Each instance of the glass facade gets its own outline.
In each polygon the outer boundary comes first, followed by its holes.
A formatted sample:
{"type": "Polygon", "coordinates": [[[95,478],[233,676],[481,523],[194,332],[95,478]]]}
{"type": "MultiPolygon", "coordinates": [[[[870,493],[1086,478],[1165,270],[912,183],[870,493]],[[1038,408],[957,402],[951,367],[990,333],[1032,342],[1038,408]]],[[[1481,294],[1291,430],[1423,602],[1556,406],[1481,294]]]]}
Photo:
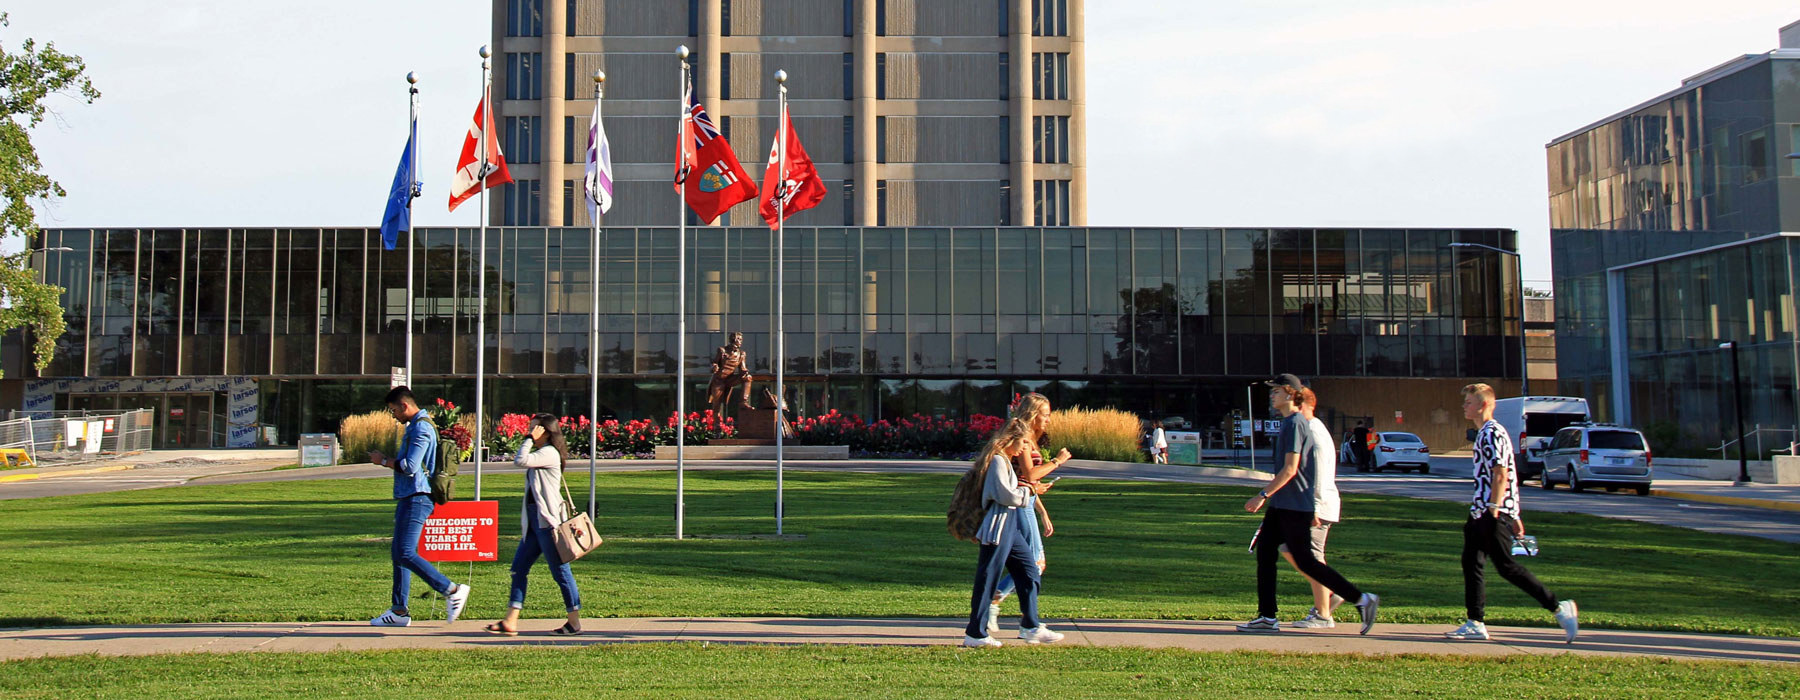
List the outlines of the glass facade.
{"type": "MultiPolygon", "coordinates": [[[[1561,394],[1586,397],[1598,417],[1616,421],[1629,414],[1637,422],[1682,414],[1659,412],[1639,414],[1635,397],[1629,407],[1616,406],[1625,387],[1614,387],[1614,356],[1609,321],[1617,305],[1630,303],[1609,293],[1608,269],[1785,231],[1800,231],[1800,171],[1785,156],[1800,149],[1800,54],[1787,50],[1738,59],[1683,82],[1683,87],[1547,145],[1558,374],[1561,394]]],[[[1680,428],[1695,435],[1711,431],[1716,417],[1695,417],[1680,428]]],[[[1642,272],[1626,280],[1627,295],[1658,295],[1662,288],[1638,289],[1642,272]]],[[[1742,306],[1748,299],[1733,287],[1734,301],[1718,303],[1742,306]]],[[[1674,322],[1666,317],[1639,321],[1674,322]]],[[[1632,313],[1646,313],[1641,302],[1632,313]]],[[[1636,397],[1639,386],[1624,392],[1636,397]]]]}
{"type": "MultiPolygon", "coordinates": [[[[420,228],[415,261],[415,385],[443,396],[471,398],[475,364],[476,283],[487,285],[486,366],[492,400],[511,409],[585,413],[590,367],[602,374],[603,416],[649,416],[672,409],[676,362],[686,362],[690,406],[700,406],[711,352],[729,331],[744,332],[753,372],[772,375],[774,294],[784,295],[786,377],[798,410],[809,414],[833,408],[867,416],[995,412],[1014,391],[1043,390],[1055,400],[1210,420],[1241,397],[1245,380],[1281,372],[1330,377],[1518,377],[1516,276],[1507,255],[1459,253],[1447,245],[1463,241],[1515,249],[1511,230],[1086,228],[790,228],[786,233],[785,289],[774,289],[774,239],[766,228],[691,227],[686,261],[678,260],[675,228],[578,228],[489,228],[485,274],[476,274],[476,229],[420,228]],[[684,293],[689,314],[686,357],[677,356],[677,313],[684,293]],[[589,342],[593,257],[599,256],[597,336],[589,342]],[[689,286],[676,285],[683,263],[689,286]]],[[[260,382],[263,419],[288,433],[328,430],[342,414],[377,405],[391,367],[405,366],[406,250],[385,251],[377,229],[58,229],[45,231],[39,263],[48,282],[63,286],[68,329],[44,378],[231,376],[260,382]]]]}
{"type": "Polygon", "coordinates": [[[1736,438],[1731,352],[1718,346],[1732,340],[1738,347],[1746,429],[1764,428],[1775,431],[1749,446],[1757,459],[1787,447],[1798,416],[1794,290],[1800,284],[1794,258],[1800,251],[1800,236],[1775,236],[1753,242],[1627,267],[1612,273],[1625,294],[1618,321],[1624,332],[1631,424],[1643,429],[1655,447],[1676,456],[1721,456],[1707,449],[1736,438]]]}

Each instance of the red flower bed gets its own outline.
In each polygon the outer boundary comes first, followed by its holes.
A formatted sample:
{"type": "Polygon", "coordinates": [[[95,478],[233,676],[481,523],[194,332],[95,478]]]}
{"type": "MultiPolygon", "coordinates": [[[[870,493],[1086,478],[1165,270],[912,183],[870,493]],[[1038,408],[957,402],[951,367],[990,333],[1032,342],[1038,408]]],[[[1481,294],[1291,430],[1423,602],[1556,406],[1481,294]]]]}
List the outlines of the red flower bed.
{"type": "Polygon", "coordinates": [[[798,418],[792,423],[798,442],[804,445],[847,445],[854,454],[866,456],[967,458],[979,449],[982,443],[1004,424],[1004,419],[988,415],[975,415],[966,420],[918,415],[892,420],[885,419],[870,423],[859,416],[840,414],[833,410],[821,416],[798,418]]]}
{"type": "MultiPolygon", "coordinates": [[[[676,439],[677,414],[672,413],[666,420],[640,419],[627,421],[607,420],[598,424],[598,455],[604,457],[651,455],[657,445],[673,445],[676,439]]],[[[494,458],[515,454],[529,434],[530,416],[522,414],[506,414],[500,419],[487,443],[494,458]]],[[[713,439],[731,437],[736,433],[731,418],[719,418],[710,410],[689,413],[686,423],[686,445],[704,445],[713,439]]],[[[591,420],[584,416],[561,417],[561,425],[571,456],[588,456],[591,420]]]]}

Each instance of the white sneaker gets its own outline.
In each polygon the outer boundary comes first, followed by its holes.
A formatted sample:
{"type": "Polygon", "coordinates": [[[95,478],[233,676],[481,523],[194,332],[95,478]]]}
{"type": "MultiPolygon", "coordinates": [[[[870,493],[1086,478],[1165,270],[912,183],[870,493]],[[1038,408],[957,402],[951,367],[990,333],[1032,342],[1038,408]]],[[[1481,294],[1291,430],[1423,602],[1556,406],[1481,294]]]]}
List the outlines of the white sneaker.
{"type": "Polygon", "coordinates": [[[989,606],[988,613],[987,630],[990,636],[999,632],[1001,627],[998,622],[998,618],[1000,614],[1000,605],[996,603],[989,606]]]}
{"type": "Polygon", "coordinates": [[[1450,639],[1466,641],[1485,640],[1489,639],[1488,631],[1483,622],[1471,620],[1466,620],[1463,624],[1454,630],[1446,633],[1445,636],[1450,639]]]}
{"type": "Polygon", "coordinates": [[[1345,602],[1345,599],[1335,593],[1331,593],[1329,599],[1329,609],[1325,611],[1328,616],[1335,614],[1335,610],[1345,602]]]}
{"type": "Polygon", "coordinates": [[[1376,621],[1380,601],[1379,596],[1371,593],[1364,593],[1357,604],[1361,617],[1361,627],[1360,634],[1367,635],[1376,621]]]}
{"type": "Polygon", "coordinates": [[[1554,617],[1565,633],[1565,642],[1571,644],[1579,633],[1578,610],[1575,602],[1571,600],[1564,600],[1559,603],[1554,617]]]}
{"type": "Polygon", "coordinates": [[[991,637],[976,638],[965,635],[962,646],[973,648],[998,648],[1002,646],[1001,642],[991,637]]]}
{"type": "Polygon", "coordinates": [[[1036,628],[1020,628],[1019,638],[1030,644],[1053,643],[1064,639],[1065,635],[1051,630],[1046,626],[1040,626],[1036,628]]]}
{"type": "Polygon", "coordinates": [[[1274,633],[1280,631],[1280,625],[1279,621],[1271,617],[1258,617],[1247,623],[1241,624],[1236,626],[1237,631],[1249,633],[1274,633]]]}
{"type": "Polygon", "coordinates": [[[1316,607],[1310,610],[1307,616],[1300,620],[1290,623],[1291,627],[1302,628],[1335,628],[1335,622],[1333,618],[1321,615],[1316,607]]]}
{"type": "Polygon", "coordinates": [[[470,588],[467,584],[463,584],[446,596],[447,619],[446,624],[454,623],[458,619],[465,607],[470,593],[470,588]]]}
{"type": "Polygon", "coordinates": [[[411,620],[410,616],[399,615],[390,610],[377,617],[370,620],[370,625],[384,627],[406,627],[410,625],[411,620]]]}

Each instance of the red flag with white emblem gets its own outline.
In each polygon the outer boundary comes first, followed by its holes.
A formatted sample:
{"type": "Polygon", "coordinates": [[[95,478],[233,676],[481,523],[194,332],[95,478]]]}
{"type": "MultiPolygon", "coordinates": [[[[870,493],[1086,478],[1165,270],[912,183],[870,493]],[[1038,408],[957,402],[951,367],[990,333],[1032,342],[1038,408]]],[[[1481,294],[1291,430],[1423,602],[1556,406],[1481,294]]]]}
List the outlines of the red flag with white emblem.
{"type": "Polygon", "coordinates": [[[759,209],[762,216],[772,229],[779,230],[781,219],[816,206],[825,198],[827,191],[812,161],[805,151],[793,128],[784,102],[782,106],[776,138],[772,146],[762,188],[763,192],[759,209]],[[782,203],[778,218],[777,201],[782,203]]]}

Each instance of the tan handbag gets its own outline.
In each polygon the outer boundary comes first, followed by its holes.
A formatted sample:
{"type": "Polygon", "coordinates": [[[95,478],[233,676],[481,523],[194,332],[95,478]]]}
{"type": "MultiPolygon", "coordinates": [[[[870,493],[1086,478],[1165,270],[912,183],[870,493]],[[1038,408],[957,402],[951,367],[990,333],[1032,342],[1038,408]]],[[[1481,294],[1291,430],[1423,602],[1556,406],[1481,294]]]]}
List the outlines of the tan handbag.
{"type": "MultiPolygon", "coordinates": [[[[587,512],[579,512],[567,518],[553,529],[553,541],[562,562],[567,563],[577,560],[600,546],[603,542],[587,512]]],[[[562,487],[565,493],[564,513],[573,512],[572,499],[564,479],[562,487]]],[[[560,472],[557,478],[562,479],[560,472]]]]}

